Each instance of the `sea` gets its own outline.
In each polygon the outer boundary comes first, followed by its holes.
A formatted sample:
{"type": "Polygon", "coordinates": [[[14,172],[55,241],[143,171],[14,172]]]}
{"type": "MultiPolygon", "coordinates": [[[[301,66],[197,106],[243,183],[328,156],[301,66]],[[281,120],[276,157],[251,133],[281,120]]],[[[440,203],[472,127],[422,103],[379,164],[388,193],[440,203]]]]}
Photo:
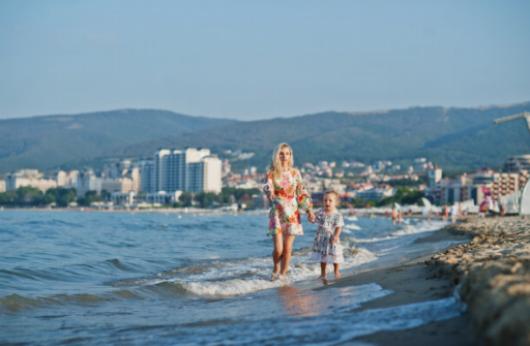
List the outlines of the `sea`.
{"type": "MultiPolygon", "coordinates": [[[[239,213],[125,212],[18,210],[2,210],[0,214],[0,344],[145,345],[332,345],[347,342],[354,345],[356,337],[383,331],[406,329],[461,315],[462,305],[456,296],[388,308],[360,309],[361,304],[393,293],[375,282],[354,286],[324,285],[319,279],[319,264],[311,261],[311,247],[316,230],[315,225],[304,223],[305,235],[296,238],[289,277],[283,281],[270,281],[272,241],[266,234],[267,216],[265,211],[239,213]]],[[[344,216],[346,224],[342,236],[345,258],[343,276],[396,264],[450,246],[450,241],[416,242],[444,226],[442,221],[408,220],[406,224],[394,225],[385,217],[344,216]]]]}

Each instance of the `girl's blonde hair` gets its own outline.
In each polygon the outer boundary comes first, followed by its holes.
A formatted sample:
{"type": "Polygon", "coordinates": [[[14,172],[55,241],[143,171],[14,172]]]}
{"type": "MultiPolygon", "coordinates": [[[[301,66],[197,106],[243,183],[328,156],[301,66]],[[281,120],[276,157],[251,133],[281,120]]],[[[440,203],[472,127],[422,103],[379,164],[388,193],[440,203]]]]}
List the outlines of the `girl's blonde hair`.
{"type": "Polygon", "coordinates": [[[280,176],[281,172],[281,163],[279,159],[279,154],[281,150],[287,148],[290,152],[289,169],[293,170],[292,169],[294,165],[294,156],[293,151],[290,145],[286,143],[280,143],[276,148],[273,153],[272,158],[270,170],[273,174],[276,177],[280,176]]]}

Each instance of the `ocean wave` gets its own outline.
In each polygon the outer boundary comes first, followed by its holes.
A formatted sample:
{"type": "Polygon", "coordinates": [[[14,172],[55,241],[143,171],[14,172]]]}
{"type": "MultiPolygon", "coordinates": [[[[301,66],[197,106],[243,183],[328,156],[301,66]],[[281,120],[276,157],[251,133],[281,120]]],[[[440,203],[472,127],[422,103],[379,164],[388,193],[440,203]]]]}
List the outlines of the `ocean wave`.
{"type": "Polygon", "coordinates": [[[357,231],[363,229],[359,226],[353,223],[349,223],[351,224],[346,224],[344,227],[344,229],[355,231],[357,231]]]}
{"type": "Polygon", "coordinates": [[[142,297],[134,292],[127,290],[117,290],[117,291],[101,294],[100,295],[96,294],[83,293],[75,294],[59,294],[44,296],[30,297],[18,294],[13,294],[2,297],[0,297],[0,312],[6,312],[13,313],[32,308],[40,308],[49,306],[66,304],[89,305],[119,299],[138,299],[142,297]]]}
{"type": "Polygon", "coordinates": [[[357,243],[372,243],[391,240],[397,239],[406,236],[415,235],[428,232],[432,232],[440,229],[444,227],[448,223],[441,221],[422,221],[414,224],[410,224],[400,225],[398,230],[392,232],[388,235],[384,236],[367,238],[363,238],[349,237],[357,243]]]}
{"type": "MultiPolygon", "coordinates": [[[[113,287],[143,287],[152,292],[164,294],[170,293],[180,295],[186,293],[207,298],[216,298],[243,295],[317,277],[321,274],[319,264],[311,260],[311,248],[306,248],[296,251],[291,264],[291,268],[287,280],[271,281],[270,276],[272,264],[270,258],[249,258],[244,260],[218,261],[207,262],[197,265],[186,266],[155,274],[151,277],[123,279],[108,283],[113,287]]],[[[342,265],[343,270],[375,260],[377,257],[371,252],[362,248],[350,248],[345,246],[344,253],[345,261],[342,265]]]]}

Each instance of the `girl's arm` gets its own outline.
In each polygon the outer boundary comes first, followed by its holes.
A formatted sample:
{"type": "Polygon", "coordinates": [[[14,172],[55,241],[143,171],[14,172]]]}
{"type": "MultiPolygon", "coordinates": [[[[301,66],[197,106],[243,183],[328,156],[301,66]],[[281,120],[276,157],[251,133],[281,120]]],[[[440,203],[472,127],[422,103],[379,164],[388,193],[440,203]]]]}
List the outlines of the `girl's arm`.
{"type": "Polygon", "coordinates": [[[335,230],[334,234],[331,240],[332,243],[336,243],[337,242],[340,240],[340,235],[342,231],[342,227],[336,227],[335,230]]]}
{"type": "Polygon", "coordinates": [[[332,243],[338,242],[340,238],[340,235],[342,231],[344,225],[344,221],[342,216],[339,212],[338,217],[337,221],[336,219],[335,227],[335,231],[331,241],[332,241],[332,243]]]}

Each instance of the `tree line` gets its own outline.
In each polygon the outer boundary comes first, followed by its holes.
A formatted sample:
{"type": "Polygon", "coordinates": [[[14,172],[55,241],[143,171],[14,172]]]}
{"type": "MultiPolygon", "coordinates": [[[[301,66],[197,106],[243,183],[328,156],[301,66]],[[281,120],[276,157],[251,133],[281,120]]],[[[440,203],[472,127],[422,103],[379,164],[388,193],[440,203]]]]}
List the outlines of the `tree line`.
{"type": "MultiPolygon", "coordinates": [[[[79,206],[89,206],[95,202],[106,202],[111,201],[111,194],[105,190],[98,194],[96,191],[88,191],[82,196],[78,198],[76,188],[52,188],[44,192],[34,187],[26,186],[17,188],[16,190],[0,193],[0,206],[11,207],[43,207],[48,206],[67,207],[75,202],[79,206]]],[[[178,201],[168,206],[177,207],[189,207],[196,206],[202,208],[210,208],[236,204],[240,205],[245,204],[248,208],[256,207],[256,196],[261,194],[260,189],[242,189],[225,187],[219,194],[207,192],[195,193],[183,192],[178,201]]]]}

